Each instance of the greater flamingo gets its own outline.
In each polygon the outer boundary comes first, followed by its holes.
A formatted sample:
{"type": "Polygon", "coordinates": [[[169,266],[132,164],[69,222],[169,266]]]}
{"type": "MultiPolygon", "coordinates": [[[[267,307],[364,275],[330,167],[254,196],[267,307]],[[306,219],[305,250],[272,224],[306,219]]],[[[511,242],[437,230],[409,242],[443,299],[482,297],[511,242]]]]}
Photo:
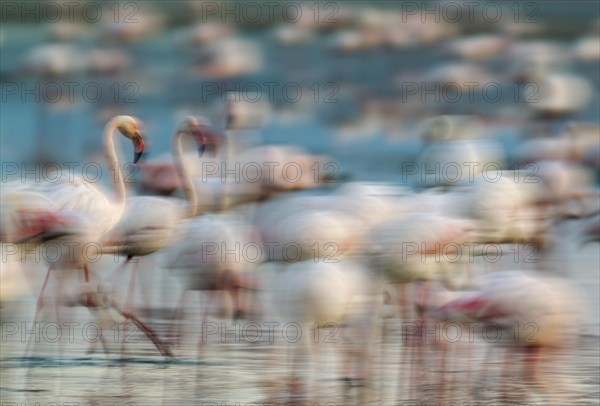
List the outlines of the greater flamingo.
{"type": "MultiPolygon", "coordinates": [[[[329,342],[341,346],[343,358],[342,367],[339,372],[350,388],[355,384],[363,387],[360,396],[361,401],[367,402],[367,387],[370,383],[369,361],[370,357],[370,344],[375,337],[378,310],[377,287],[369,277],[369,271],[358,262],[350,258],[341,257],[334,263],[323,259],[302,261],[290,264],[282,263],[283,268],[272,282],[270,289],[270,300],[275,316],[279,317],[283,324],[285,333],[290,335],[288,342],[294,343],[291,349],[291,377],[287,383],[290,396],[300,396],[311,399],[314,394],[314,385],[322,375],[325,364],[325,348],[329,342]],[[306,367],[310,372],[307,379],[304,383],[301,376],[306,367]],[[288,327],[293,325],[297,330],[288,327]]],[[[271,356],[275,359],[275,347],[271,356]]]]}
{"type": "MultiPolygon", "coordinates": [[[[519,350],[522,354],[524,362],[521,379],[529,391],[535,388],[543,390],[547,401],[551,403],[572,402],[571,393],[573,382],[569,382],[566,374],[559,372],[556,367],[557,355],[562,354],[576,344],[583,314],[583,303],[577,291],[564,279],[519,271],[501,271],[488,276],[478,283],[480,290],[447,303],[438,312],[438,317],[449,319],[461,317],[489,324],[497,331],[501,331],[501,338],[491,341],[507,348],[502,373],[505,384],[509,377],[509,358],[513,359],[519,350]]],[[[502,397],[508,396],[505,386],[503,389],[502,397]]],[[[488,368],[484,361],[483,375],[488,368]]]]}
{"type": "MultiPolygon", "coordinates": [[[[187,201],[181,201],[165,198],[149,196],[137,196],[126,199],[125,210],[122,218],[103,238],[103,251],[125,256],[124,267],[135,257],[150,255],[170,245],[177,223],[184,218],[196,216],[198,197],[193,191],[193,186],[185,174],[186,168],[181,159],[181,140],[182,134],[192,136],[198,144],[198,149],[201,157],[214,134],[209,127],[203,121],[193,117],[186,117],[178,123],[173,138],[176,151],[178,169],[182,175],[182,186],[186,194],[187,201]]],[[[134,265],[127,297],[129,311],[132,307],[135,284],[139,262],[134,265]]]]}
{"type": "MultiPolygon", "coordinates": [[[[455,289],[468,282],[468,277],[464,276],[457,282],[457,276],[469,274],[469,263],[471,256],[467,244],[474,241],[477,226],[471,219],[459,218],[433,212],[415,212],[392,218],[374,227],[370,234],[370,245],[365,252],[364,257],[368,266],[382,278],[397,286],[397,290],[402,323],[410,322],[409,315],[410,293],[409,284],[416,282],[420,283],[419,290],[415,292],[413,302],[416,307],[418,319],[427,324],[425,309],[429,306],[430,282],[438,280],[455,289]]],[[[409,347],[403,347],[402,355],[403,359],[409,358],[410,370],[404,371],[414,380],[418,367],[423,365],[422,337],[416,336],[416,346],[411,342],[409,347]]]]}
{"type": "MultiPolygon", "coordinates": [[[[144,149],[144,141],[140,131],[140,126],[137,120],[129,116],[116,116],[106,125],[104,133],[104,143],[107,162],[110,168],[114,170],[114,179],[116,187],[117,199],[113,202],[95,185],[79,177],[58,182],[46,182],[29,186],[37,192],[41,193],[51,200],[55,209],[60,212],[69,212],[77,214],[78,223],[77,238],[78,255],[61,255],[58,264],[49,268],[39,297],[36,311],[35,320],[43,306],[43,298],[51,271],[55,268],[65,268],[65,258],[72,267],[83,267],[85,281],[89,282],[88,258],[83,251],[88,242],[101,242],[106,233],[120,221],[126,205],[126,188],[122,171],[118,160],[114,142],[114,133],[118,130],[135,144],[134,164],[141,156],[144,149]]],[[[128,311],[119,311],[122,316],[135,322],[148,336],[154,343],[163,355],[170,356],[170,351],[156,337],[153,331],[128,311]]],[[[91,307],[95,306],[91,298],[87,303],[91,307]]],[[[102,253],[107,251],[101,247],[102,253]]]]}
{"type": "MultiPolygon", "coordinates": [[[[236,220],[236,216],[230,213],[197,217],[199,196],[189,170],[183,158],[182,136],[186,132],[179,132],[173,139],[173,153],[178,173],[188,204],[188,214],[190,218],[178,225],[172,246],[165,254],[165,263],[175,276],[181,277],[184,285],[176,312],[175,323],[180,318],[185,296],[188,291],[225,291],[231,293],[235,309],[234,317],[240,317],[243,313],[242,299],[240,290],[247,286],[248,281],[242,272],[247,264],[246,256],[241,252],[250,241],[244,238],[251,235],[245,222],[236,220]],[[223,250],[234,250],[233,260],[223,250]]],[[[209,129],[202,125],[192,116],[184,120],[194,130],[195,134],[205,134],[209,129]]],[[[203,309],[205,315],[207,310],[205,305],[203,309]]],[[[255,261],[261,261],[258,256],[255,261]]]]}

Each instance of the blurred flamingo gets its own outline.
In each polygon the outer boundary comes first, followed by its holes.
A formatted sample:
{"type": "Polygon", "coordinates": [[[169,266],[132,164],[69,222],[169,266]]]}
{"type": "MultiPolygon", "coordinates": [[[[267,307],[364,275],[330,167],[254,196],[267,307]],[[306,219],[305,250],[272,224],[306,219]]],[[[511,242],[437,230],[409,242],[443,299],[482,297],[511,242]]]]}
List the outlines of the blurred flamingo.
{"type": "MultiPolygon", "coordinates": [[[[522,368],[521,382],[526,385],[528,393],[541,388],[546,401],[550,403],[573,402],[570,394],[574,384],[565,373],[557,368],[558,357],[576,345],[582,318],[583,304],[579,294],[564,279],[533,273],[526,273],[519,271],[502,271],[489,276],[478,282],[480,290],[475,293],[471,292],[442,306],[438,315],[444,318],[461,317],[490,324],[496,329],[499,339],[492,341],[504,347],[506,352],[503,364],[501,396],[505,398],[509,395],[505,386],[510,378],[510,363],[518,358],[522,368]]],[[[487,375],[488,362],[484,362],[481,380],[487,375]]]]}

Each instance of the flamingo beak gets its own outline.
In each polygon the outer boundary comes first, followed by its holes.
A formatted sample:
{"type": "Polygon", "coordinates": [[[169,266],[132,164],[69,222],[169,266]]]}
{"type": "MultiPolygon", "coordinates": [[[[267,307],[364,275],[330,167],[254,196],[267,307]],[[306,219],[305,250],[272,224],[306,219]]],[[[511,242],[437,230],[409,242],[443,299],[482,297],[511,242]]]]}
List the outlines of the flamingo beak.
{"type": "Polygon", "coordinates": [[[198,143],[198,149],[199,155],[201,158],[206,151],[208,145],[208,149],[211,150],[211,147],[215,146],[217,137],[212,133],[212,128],[205,126],[201,126],[194,128],[194,134],[198,143]]]}
{"type": "Polygon", "coordinates": [[[145,146],[143,138],[141,136],[135,140],[134,143],[135,145],[133,163],[137,164],[140,159],[143,155],[145,146]]]}

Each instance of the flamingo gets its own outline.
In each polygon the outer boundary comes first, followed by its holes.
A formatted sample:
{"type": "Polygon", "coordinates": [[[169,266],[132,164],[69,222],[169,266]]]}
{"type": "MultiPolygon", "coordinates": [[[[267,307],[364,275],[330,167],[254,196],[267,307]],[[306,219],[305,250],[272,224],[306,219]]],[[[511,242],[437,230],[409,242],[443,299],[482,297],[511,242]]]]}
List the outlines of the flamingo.
{"type": "MultiPolygon", "coordinates": [[[[266,106],[256,105],[237,101],[234,95],[229,94],[224,113],[225,121],[225,131],[221,134],[213,132],[207,140],[207,147],[214,152],[219,146],[220,156],[214,161],[208,160],[199,165],[182,153],[180,159],[174,156],[166,157],[141,165],[143,173],[142,188],[161,195],[171,195],[176,190],[182,188],[182,180],[178,173],[176,160],[183,162],[196,192],[197,214],[202,214],[230,210],[237,207],[263,201],[288,192],[313,189],[325,186],[335,180],[325,157],[310,154],[302,148],[294,146],[272,145],[249,147],[257,136],[254,130],[262,126],[268,114],[266,106]],[[233,169],[236,173],[232,177],[233,169]]],[[[207,120],[201,119],[203,127],[208,128],[209,124],[207,120]]]]}
{"type": "MultiPolygon", "coordinates": [[[[377,310],[376,289],[369,277],[369,271],[358,262],[350,258],[342,258],[336,263],[329,263],[321,259],[317,261],[309,260],[286,264],[272,282],[270,289],[270,301],[275,313],[286,326],[291,323],[299,326],[302,334],[298,342],[291,351],[292,361],[291,375],[288,383],[291,395],[302,395],[310,398],[313,394],[314,379],[322,374],[323,364],[324,353],[317,354],[316,350],[327,345],[324,336],[328,336],[342,347],[344,362],[343,366],[339,372],[348,384],[356,383],[364,387],[369,383],[369,373],[368,362],[370,358],[369,345],[374,337],[377,310]],[[305,389],[299,377],[299,369],[308,366],[315,374],[310,374],[305,389]]],[[[366,401],[367,394],[363,389],[361,400],[366,401]]]]}
{"type": "Polygon", "coordinates": [[[518,83],[524,84],[529,83],[537,83],[537,79],[542,78],[548,73],[563,69],[568,65],[569,57],[568,53],[564,46],[555,42],[534,40],[532,41],[516,41],[511,44],[508,54],[509,60],[512,64],[511,70],[511,74],[514,80],[518,83]]]}
{"type": "Polygon", "coordinates": [[[225,79],[253,73],[257,72],[263,66],[264,62],[260,47],[257,43],[249,40],[244,40],[237,38],[220,38],[219,40],[202,49],[197,52],[197,59],[200,66],[194,68],[200,71],[203,75],[217,79],[225,79]]]}
{"type": "MultiPolygon", "coordinates": [[[[578,293],[565,279],[518,271],[502,271],[486,277],[477,284],[480,288],[476,293],[471,292],[442,306],[437,315],[443,319],[465,318],[491,324],[502,333],[499,340],[493,341],[507,348],[502,375],[508,380],[509,372],[508,356],[514,360],[517,353],[523,353],[522,380],[530,393],[533,388],[542,389],[548,403],[557,403],[573,401],[571,395],[573,382],[569,382],[567,376],[556,368],[552,367],[556,361],[556,356],[573,347],[577,340],[577,331],[583,319],[583,304],[578,293]]],[[[487,368],[484,362],[484,375],[487,368]]]]}
{"type": "Polygon", "coordinates": [[[552,117],[572,115],[583,111],[588,105],[592,97],[592,87],[591,83],[582,77],[571,74],[547,74],[537,81],[540,89],[540,101],[529,106],[535,114],[545,117],[552,117]]]}
{"type": "Polygon", "coordinates": [[[173,245],[166,253],[165,263],[171,274],[180,280],[183,288],[180,295],[173,323],[172,329],[179,338],[179,328],[183,313],[185,302],[188,292],[207,292],[206,300],[201,307],[203,324],[206,320],[209,308],[215,299],[215,292],[226,292],[232,298],[234,311],[233,318],[237,319],[243,316],[245,311],[242,289],[250,287],[247,272],[247,263],[244,249],[247,243],[244,239],[245,228],[243,222],[236,222],[233,216],[227,215],[215,216],[209,214],[182,222],[178,227],[173,245]]]}
{"type": "MultiPolygon", "coordinates": [[[[179,320],[186,293],[190,291],[225,291],[230,293],[234,301],[236,319],[243,314],[240,289],[246,287],[248,281],[242,272],[247,264],[245,255],[241,261],[234,255],[238,260],[231,260],[231,257],[223,256],[222,250],[239,250],[237,243],[244,247],[244,238],[251,235],[247,224],[234,214],[208,215],[196,217],[199,212],[199,194],[189,168],[183,158],[183,136],[186,132],[178,132],[173,140],[173,153],[179,178],[188,203],[188,219],[177,225],[172,246],[165,254],[165,263],[175,276],[181,278],[184,286],[176,312],[175,323],[179,320]]],[[[195,133],[204,138],[208,128],[195,118],[189,117],[184,120],[186,126],[194,129],[195,133]]],[[[201,148],[205,148],[203,142],[201,148]]],[[[206,305],[204,311],[206,316],[206,305]]]]}
{"type": "MultiPolygon", "coordinates": [[[[201,172],[201,168],[191,162],[185,162],[192,177],[198,197],[198,213],[208,213],[223,210],[229,210],[242,205],[272,199],[280,194],[302,190],[308,190],[326,186],[334,180],[331,174],[324,170],[315,171],[315,164],[320,168],[325,168],[327,164],[325,157],[311,155],[302,149],[288,146],[271,145],[251,148],[239,154],[235,159],[242,173],[237,181],[229,177],[211,177],[201,172]],[[290,175],[284,175],[282,168],[287,166],[294,165],[289,171],[290,175]],[[293,172],[299,171],[298,178],[293,172]],[[225,192],[229,198],[224,199],[225,192]]],[[[143,191],[164,196],[173,195],[182,185],[172,158],[163,158],[140,165],[143,175],[141,186],[143,191]]],[[[217,162],[206,162],[206,168],[214,169],[219,167],[217,162]]]]}
{"type": "Polygon", "coordinates": [[[34,253],[45,243],[59,241],[67,236],[72,236],[77,233],[69,215],[56,211],[51,201],[45,195],[33,191],[24,184],[11,184],[3,184],[3,191],[0,203],[0,239],[4,264],[2,271],[2,287],[0,299],[0,303],[5,303],[11,298],[19,297],[27,292],[24,280],[25,272],[19,265],[26,260],[29,253],[34,253]]]}
{"type": "MultiPolygon", "coordinates": [[[[128,116],[116,116],[106,124],[104,135],[104,143],[107,162],[114,171],[114,175],[117,195],[116,201],[111,201],[101,189],[84,179],[77,177],[69,181],[63,180],[57,183],[45,182],[28,186],[37,192],[42,194],[52,201],[54,208],[60,212],[76,214],[78,228],[76,234],[78,247],[85,247],[88,242],[102,242],[102,238],[121,221],[127,203],[126,190],[123,173],[119,164],[114,142],[114,133],[118,130],[125,137],[131,140],[135,146],[134,155],[134,163],[138,161],[144,151],[144,141],[140,131],[140,125],[135,118],[128,116]]],[[[39,296],[35,317],[36,321],[39,313],[43,306],[44,292],[47,286],[51,271],[56,268],[63,269],[67,267],[83,268],[85,281],[89,282],[88,258],[81,248],[75,256],[61,254],[57,263],[49,267],[44,284],[39,296]]],[[[130,312],[118,310],[122,316],[135,322],[148,336],[152,340],[164,356],[171,356],[170,352],[156,337],[153,331],[130,312]]],[[[101,247],[101,253],[114,252],[114,247],[101,247]]],[[[89,306],[94,307],[93,301],[90,295],[89,306]]],[[[63,287],[61,282],[59,289],[63,287]]],[[[59,290],[59,296],[63,293],[59,290]]]]}
{"type": "MultiPolygon", "coordinates": [[[[45,182],[29,186],[35,191],[41,193],[50,200],[57,211],[79,213],[85,217],[89,227],[88,231],[92,234],[92,241],[100,241],[101,237],[117,224],[123,214],[126,201],[126,188],[122,171],[118,161],[114,143],[114,131],[119,130],[122,135],[132,141],[135,147],[134,164],[138,161],[143,152],[144,142],[140,132],[138,122],[131,116],[116,116],[105,126],[104,138],[106,158],[110,168],[114,170],[114,177],[117,195],[115,202],[110,200],[106,192],[94,184],[80,177],[76,177],[71,180],[65,180],[61,177],[60,182],[45,182]]],[[[89,278],[86,263],[84,270],[86,282],[89,278]]],[[[42,299],[44,293],[42,289],[40,296],[42,299]]]]}
{"type": "MultiPolygon", "coordinates": [[[[385,199],[354,192],[366,190],[368,186],[355,186],[335,195],[287,198],[277,202],[267,203],[258,217],[260,228],[266,242],[278,243],[278,248],[269,253],[277,268],[282,268],[270,289],[273,307],[282,320],[298,322],[304,332],[317,323],[318,328],[347,325],[342,331],[355,342],[344,348],[352,355],[346,366],[359,367],[356,371],[346,368],[344,374],[357,374],[360,384],[368,382],[369,372],[364,363],[369,357],[369,345],[376,330],[373,324],[379,320],[374,316],[378,310],[377,287],[364,279],[368,274],[368,269],[358,261],[355,239],[363,237],[362,221],[353,221],[349,214],[369,215],[357,209],[369,207],[386,207],[385,199]],[[363,201],[357,204],[347,204],[352,200],[351,196],[363,201]],[[294,245],[293,250],[283,248],[294,245]]],[[[292,376],[290,381],[292,393],[300,389],[298,380],[296,376],[300,352],[307,351],[312,352],[313,346],[308,337],[293,349],[292,376]]],[[[312,382],[308,382],[307,396],[311,394],[312,382]]],[[[345,375],[347,382],[351,383],[355,380],[345,375]]]]}
{"type": "Polygon", "coordinates": [[[582,234],[583,244],[586,244],[590,242],[600,242],[600,213],[594,217],[583,227],[582,234]]]}
{"type": "Polygon", "coordinates": [[[421,166],[421,179],[426,187],[438,185],[451,186],[469,185],[476,178],[481,178],[483,172],[490,167],[498,169],[504,165],[499,146],[488,140],[483,139],[483,129],[481,123],[469,116],[441,116],[434,118],[429,124],[432,129],[425,132],[425,145],[420,155],[419,162],[421,166]]]}
{"type": "MultiPolygon", "coordinates": [[[[187,181],[183,181],[183,187],[186,192],[187,201],[177,201],[173,199],[150,196],[137,196],[131,197],[126,200],[124,213],[121,220],[107,233],[103,236],[102,251],[126,256],[122,269],[135,257],[150,255],[169,246],[178,222],[188,217],[192,217],[196,214],[198,198],[195,193],[187,193],[193,186],[187,181]]],[[[212,134],[209,126],[202,120],[190,116],[184,118],[178,123],[174,135],[174,145],[177,149],[179,158],[181,151],[181,139],[183,135],[193,136],[198,144],[198,149],[201,157],[204,152],[212,134]]],[[[137,261],[133,270],[127,296],[128,300],[128,309],[132,308],[134,290],[139,263],[137,261]]],[[[182,163],[178,160],[179,171],[186,171],[182,163]]],[[[182,179],[188,179],[182,175],[182,179]]]]}
{"type": "Polygon", "coordinates": [[[597,198],[597,194],[590,186],[594,183],[588,169],[581,165],[580,161],[586,158],[585,151],[597,152],[600,145],[596,136],[598,128],[594,125],[585,125],[570,123],[558,138],[544,138],[530,140],[523,143],[519,157],[521,162],[529,164],[525,168],[532,168],[536,171],[535,178],[544,185],[545,200],[551,207],[558,217],[571,218],[589,215],[589,200],[597,198]],[[574,202],[578,202],[580,210],[576,211],[571,207],[574,202]]]}
{"type": "MultiPolygon", "coordinates": [[[[461,276],[461,270],[465,268],[468,275],[471,256],[465,244],[474,241],[477,225],[471,219],[452,217],[447,214],[416,211],[409,214],[399,215],[375,226],[370,233],[369,240],[371,244],[364,253],[364,259],[368,267],[384,280],[396,285],[402,322],[409,322],[410,283],[419,282],[420,288],[413,295],[418,318],[426,323],[425,310],[429,306],[430,284],[434,281],[439,281],[454,289],[468,283],[468,278],[461,276]]],[[[423,361],[422,340],[417,337],[417,348],[403,347],[402,355],[412,360],[412,370],[402,371],[415,379],[416,369],[423,361]]]]}
{"type": "Polygon", "coordinates": [[[600,59],[600,41],[597,36],[592,34],[592,35],[585,36],[575,42],[574,47],[572,53],[574,57],[585,63],[596,62],[600,59]]]}
{"type": "Polygon", "coordinates": [[[485,34],[481,34],[457,39],[450,42],[445,46],[450,55],[457,57],[463,60],[477,61],[488,60],[505,51],[509,45],[509,38],[501,35],[485,34]]]}
{"type": "Polygon", "coordinates": [[[335,257],[342,253],[359,252],[368,242],[368,232],[377,224],[400,213],[404,213],[412,210],[412,200],[407,190],[383,184],[352,182],[341,186],[329,195],[285,195],[260,204],[256,209],[255,224],[264,241],[280,244],[275,248],[283,249],[286,244],[291,244],[301,248],[297,259],[292,247],[286,255],[275,250],[269,251],[270,260],[283,260],[282,256],[287,256],[295,262],[309,257],[318,258],[335,257]]]}
{"type": "MultiPolygon", "coordinates": [[[[43,306],[44,292],[48,284],[51,270],[56,269],[64,270],[86,267],[88,259],[85,250],[76,248],[94,242],[89,221],[79,213],[56,211],[53,203],[43,194],[27,190],[12,190],[2,195],[2,228],[1,232],[3,249],[9,244],[18,245],[25,253],[13,250],[7,256],[8,263],[18,265],[20,261],[15,261],[15,252],[19,254],[21,261],[26,258],[27,252],[39,249],[41,245],[50,242],[60,251],[54,256],[44,256],[44,260],[50,264],[49,268],[38,299],[34,321],[38,320],[39,314],[43,306]]],[[[106,316],[109,307],[115,310],[122,316],[133,321],[148,337],[164,355],[169,355],[169,349],[163,345],[154,332],[136,317],[123,311],[115,304],[104,299],[98,302],[98,299],[105,296],[101,286],[92,287],[86,282],[86,288],[78,291],[79,299],[74,301],[71,294],[62,294],[62,277],[59,289],[60,301],[54,302],[58,317],[58,305],[82,305],[91,310],[101,311],[100,315],[106,316]]],[[[15,293],[2,289],[2,299],[4,302],[6,295],[15,293]]],[[[26,351],[28,353],[31,341],[28,341],[26,351]]],[[[14,278],[10,280],[3,278],[4,282],[11,282],[14,278]]],[[[7,288],[14,290],[14,285],[7,288]]],[[[109,319],[114,322],[114,318],[109,319]]]]}

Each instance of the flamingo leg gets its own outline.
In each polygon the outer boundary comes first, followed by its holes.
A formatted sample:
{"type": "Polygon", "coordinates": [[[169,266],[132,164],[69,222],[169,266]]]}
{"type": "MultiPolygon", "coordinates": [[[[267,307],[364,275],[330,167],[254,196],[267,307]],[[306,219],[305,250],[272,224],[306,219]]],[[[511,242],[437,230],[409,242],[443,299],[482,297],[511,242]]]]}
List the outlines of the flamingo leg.
{"type": "Polygon", "coordinates": [[[140,264],[139,259],[134,265],[132,272],[127,295],[126,304],[126,310],[128,313],[132,313],[134,308],[135,296],[135,289],[137,280],[139,265],[140,264]]]}
{"type": "MultiPolygon", "coordinates": [[[[399,362],[398,381],[403,381],[409,383],[409,388],[413,386],[410,384],[411,374],[411,357],[412,347],[411,349],[412,342],[411,338],[407,336],[402,336],[402,345],[399,354],[400,358],[399,362]]],[[[398,297],[397,298],[400,312],[401,322],[401,335],[405,332],[403,327],[404,323],[408,323],[410,315],[410,285],[406,284],[400,284],[397,288],[398,297]]],[[[401,397],[400,391],[401,385],[399,384],[395,386],[398,388],[397,399],[401,397]]]]}
{"type": "Polygon", "coordinates": [[[246,308],[251,315],[251,317],[256,320],[263,314],[262,304],[260,301],[259,287],[262,285],[259,277],[256,272],[249,272],[248,280],[248,284],[245,295],[246,308]]]}
{"type": "Polygon", "coordinates": [[[301,355],[303,348],[303,341],[301,339],[299,348],[292,348],[291,353],[291,371],[290,380],[289,393],[291,397],[301,397],[303,392],[302,384],[299,372],[299,367],[301,355]]]}
{"type": "MultiPolygon", "coordinates": [[[[214,295],[215,292],[207,291],[204,299],[201,294],[200,298],[201,320],[201,331],[204,332],[204,327],[207,321],[210,308],[212,304],[213,300],[215,300],[214,295]]],[[[199,360],[202,356],[203,350],[207,340],[202,334],[198,344],[197,356],[199,360]]]]}
{"type": "Polygon", "coordinates": [[[340,361],[340,370],[339,368],[340,375],[344,380],[346,384],[341,388],[345,389],[341,396],[347,396],[347,393],[350,389],[351,385],[352,361],[353,361],[352,356],[353,355],[350,347],[351,343],[343,343],[342,352],[342,358],[340,361]]]}
{"type": "MultiPolygon", "coordinates": [[[[306,349],[304,358],[305,370],[307,371],[306,378],[306,397],[312,401],[318,392],[319,386],[318,372],[315,366],[315,360],[322,360],[323,358],[319,356],[320,351],[319,350],[322,346],[323,342],[310,342],[314,340],[307,339],[305,349],[306,349]]],[[[305,329],[308,331],[308,324],[305,329]]]]}
{"type": "Polygon", "coordinates": [[[185,316],[184,306],[185,302],[185,297],[188,291],[185,288],[181,293],[178,301],[174,316],[169,326],[168,331],[169,332],[168,337],[174,337],[173,341],[177,347],[180,343],[181,335],[181,324],[184,320],[185,316]]]}
{"type": "Polygon", "coordinates": [[[229,289],[229,292],[232,298],[234,307],[233,318],[234,321],[244,318],[246,313],[242,304],[245,302],[241,288],[235,288],[233,289],[229,289]]]}
{"type": "MultiPolygon", "coordinates": [[[[100,341],[105,354],[108,354],[108,347],[105,338],[103,334],[100,334],[100,341]]],[[[94,312],[91,307],[88,307],[90,313],[97,315],[98,312],[94,312]]],[[[104,312],[105,310],[103,309],[100,311],[104,312]]],[[[96,343],[91,343],[94,344],[96,343]]]]}
{"type": "Polygon", "coordinates": [[[534,346],[532,347],[527,347],[526,349],[524,371],[524,381],[528,383],[528,387],[536,387],[540,389],[543,389],[546,395],[550,397],[549,402],[553,397],[552,388],[542,379],[539,368],[542,351],[541,347],[534,346]]]}
{"type": "Polygon", "coordinates": [[[113,303],[113,308],[124,318],[132,321],[136,326],[142,330],[145,334],[152,342],[160,353],[166,358],[175,358],[169,347],[161,341],[154,331],[141,320],[136,316],[131,313],[122,310],[113,303]]]}
{"type": "Polygon", "coordinates": [[[398,297],[400,308],[400,314],[403,323],[409,321],[410,313],[409,315],[410,309],[410,286],[407,284],[399,284],[397,292],[399,297],[398,297]]]}
{"type": "MultiPolygon", "coordinates": [[[[439,378],[438,384],[440,389],[440,393],[442,397],[442,399],[446,399],[448,394],[448,381],[447,374],[448,367],[452,365],[452,350],[447,343],[442,341],[438,346],[439,351],[436,357],[440,362],[438,374],[439,378]]],[[[450,382],[450,388],[452,388],[452,382],[450,382]]]]}
{"type": "Polygon", "coordinates": [[[463,348],[461,352],[464,352],[464,357],[460,357],[460,359],[463,359],[464,369],[466,372],[466,383],[465,388],[472,388],[472,368],[473,348],[474,342],[468,342],[465,344],[467,348],[463,348]]]}
{"type": "MultiPolygon", "coordinates": [[[[386,318],[381,318],[380,335],[379,367],[377,371],[378,375],[374,380],[380,382],[378,386],[378,400],[383,399],[384,395],[384,388],[383,381],[382,377],[385,376],[384,370],[385,352],[385,345],[387,333],[387,327],[386,318]]],[[[403,342],[402,347],[406,346],[403,342]]]]}
{"type": "Polygon", "coordinates": [[[90,279],[89,274],[89,270],[87,264],[85,264],[83,268],[84,278],[85,282],[88,283],[89,283],[90,279]]]}
{"type": "MultiPolygon", "coordinates": [[[[271,344],[271,348],[268,354],[268,371],[275,371],[279,360],[285,360],[287,368],[288,363],[288,346],[284,344],[280,345],[275,342],[275,335],[268,337],[271,344]]],[[[266,375],[267,377],[264,384],[265,385],[265,389],[271,397],[271,392],[275,392],[278,387],[280,381],[279,376],[275,373],[271,372],[267,372],[266,375]]]]}
{"type": "Polygon", "coordinates": [[[501,382],[500,397],[501,399],[506,400],[509,398],[509,385],[508,383],[510,379],[510,356],[514,354],[511,349],[507,347],[504,351],[501,368],[501,372],[500,381],[501,382]]]}
{"type": "Polygon", "coordinates": [[[53,270],[53,266],[49,267],[42,287],[40,293],[38,297],[37,308],[36,313],[42,309],[44,301],[43,302],[45,290],[48,284],[51,271],[53,270]]]}
{"type": "MultiPolygon", "coordinates": [[[[59,300],[63,297],[64,285],[64,281],[62,277],[59,277],[59,281],[57,293],[57,299],[54,306],[55,314],[58,325],[62,327],[62,320],[60,314],[60,304],[59,300]]],[[[59,358],[63,358],[64,352],[64,342],[61,340],[59,340],[59,346],[58,350],[59,354],[59,358]]]]}
{"type": "MultiPolygon", "coordinates": [[[[421,332],[417,332],[413,337],[408,338],[407,343],[408,343],[407,350],[408,350],[407,357],[405,361],[405,367],[409,368],[409,379],[407,380],[409,387],[409,392],[408,394],[410,399],[415,399],[416,390],[417,382],[417,375],[420,371],[419,365],[417,365],[418,359],[418,351],[417,346],[420,344],[417,342],[421,340],[420,333],[421,332]]],[[[418,327],[420,330],[421,326],[418,327]]]]}
{"type": "MultiPolygon", "coordinates": [[[[487,344],[487,348],[485,350],[484,360],[481,364],[481,369],[479,374],[480,376],[479,382],[487,382],[489,367],[493,353],[494,346],[487,344]]],[[[473,397],[476,397],[477,388],[474,383],[471,387],[473,397]]]]}
{"type": "MultiPolygon", "coordinates": [[[[90,280],[90,273],[88,267],[88,263],[84,264],[83,269],[84,279],[86,284],[89,284],[90,280]]],[[[89,308],[90,307],[93,305],[92,299],[90,295],[87,295],[86,300],[86,304],[89,308]]]]}
{"type": "MultiPolygon", "coordinates": [[[[428,321],[425,315],[426,310],[429,304],[430,287],[428,282],[421,282],[417,288],[417,299],[415,305],[417,311],[418,321],[418,331],[413,340],[412,355],[410,362],[412,366],[412,373],[411,398],[412,396],[412,391],[416,389],[418,384],[421,384],[430,378],[427,371],[429,358],[425,348],[427,337],[427,331],[428,321]]],[[[437,341],[437,336],[435,340],[437,341]]]]}
{"type": "MultiPolygon", "coordinates": [[[[160,301],[153,301],[153,291],[155,267],[155,257],[152,255],[144,257],[145,264],[145,268],[151,271],[149,274],[144,273],[141,277],[138,274],[138,284],[141,288],[139,294],[141,301],[141,307],[148,314],[148,318],[150,321],[154,320],[154,314],[153,310],[156,306],[160,306],[160,301]]],[[[138,267],[138,264],[134,265],[138,267]]]]}
{"type": "MultiPolygon", "coordinates": [[[[44,304],[44,294],[47,287],[49,281],[50,275],[53,269],[53,266],[49,266],[45,279],[39,294],[35,312],[33,320],[33,327],[35,330],[35,326],[39,321],[39,316],[44,304]]],[[[29,334],[24,356],[28,356],[30,352],[31,339],[29,334]]]]}

